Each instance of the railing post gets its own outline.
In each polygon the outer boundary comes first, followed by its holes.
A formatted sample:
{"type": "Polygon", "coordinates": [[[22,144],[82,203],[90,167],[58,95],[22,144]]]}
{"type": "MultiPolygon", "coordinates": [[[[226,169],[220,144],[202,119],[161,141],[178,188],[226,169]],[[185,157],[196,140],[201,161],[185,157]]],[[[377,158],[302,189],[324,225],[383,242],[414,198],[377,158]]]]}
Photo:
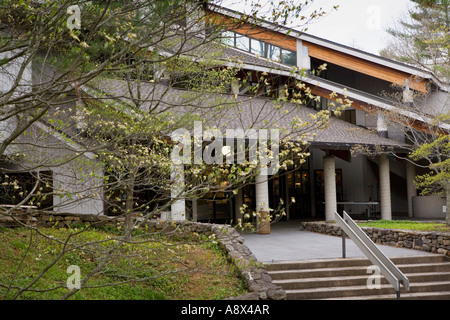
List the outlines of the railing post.
{"type": "Polygon", "coordinates": [[[346,234],[343,229],[342,232],[342,258],[346,258],[346,234]]]}

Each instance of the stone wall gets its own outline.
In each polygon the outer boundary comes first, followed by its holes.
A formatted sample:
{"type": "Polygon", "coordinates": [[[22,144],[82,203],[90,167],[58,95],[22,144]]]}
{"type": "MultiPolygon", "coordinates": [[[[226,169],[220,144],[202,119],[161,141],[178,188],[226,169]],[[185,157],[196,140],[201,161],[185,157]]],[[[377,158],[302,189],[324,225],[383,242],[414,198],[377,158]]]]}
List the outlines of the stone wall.
{"type": "MultiPolygon", "coordinates": [[[[286,300],[286,293],[282,288],[272,283],[271,277],[244,243],[244,239],[241,236],[235,229],[228,225],[222,225],[181,221],[177,222],[173,221],[159,220],[149,219],[143,226],[151,233],[161,233],[171,236],[181,236],[194,233],[201,234],[215,239],[219,245],[228,255],[231,261],[237,266],[241,276],[245,281],[248,287],[248,293],[242,296],[230,298],[230,299],[249,300],[286,300]]],[[[19,226],[22,222],[40,227],[51,227],[53,226],[64,227],[79,223],[89,223],[95,226],[110,226],[114,227],[123,222],[123,218],[117,218],[100,215],[87,215],[89,214],[77,215],[68,213],[64,214],[57,214],[42,212],[24,212],[19,210],[14,213],[13,217],[0,214],[0,226],[19,226]]]]}
{"type": "MultiPolygon", "coordinates": [[[[450,257],[450,233],[438,232],[412,231],[407,230],[383,229],[367,227],[363,227],[362,229],[374,242],[378,244],[394,246],[396,247],[420,250],[445,255],[450,257]]],[[[342,236],[342,229],[334,223],[324,222],[302,222],[301,226],[303,230],[335,236],[342,236]]]]}

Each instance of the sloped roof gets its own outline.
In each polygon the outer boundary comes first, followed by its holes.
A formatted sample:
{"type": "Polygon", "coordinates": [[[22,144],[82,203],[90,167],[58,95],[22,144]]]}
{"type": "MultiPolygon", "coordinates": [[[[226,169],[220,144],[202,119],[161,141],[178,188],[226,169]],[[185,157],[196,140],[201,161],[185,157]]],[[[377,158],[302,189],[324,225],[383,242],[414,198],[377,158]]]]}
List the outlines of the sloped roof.
{"type": "MultiPolygon", "coordinates": [[[[255,97],[243,95],[236,96],[225,94],[210,94],[200,93],[174,88],[161,84],[148,82],[144,83],[140,82],[140,89],[142,98],[141,105],[142,110],[147,111],[155,107],[159,109],[169,110],[176,115],[184,114],[195,115],[202,119],[204,127],[216,127],[224,133],[226,129],[241,129],[245,131],[252,129],[281,129],[280,137],[289,136],[293,139],[300,139],[304,130],[295,128],[299,120],[312,123],[310,115],[318,114],[316,111],[305,106],[292,103],[284,103],[280,109],[280,102],[264,97],[255,97]]],[[[315,132],[316,136],[308,135],[307,140],[313,144],[328,145],[332,148],[349,148],[355,145],[380,146],[399,148],[406,146],[398,141],[381,137],[376,133],[367,129],[348,123],[332,116],[327,128],[315,128],[311,126],[307,126],[310,132],[315,132]]],[[[125,81],[108,79],[97,83],[98,95],[117,97],[124,103],[132,103],[129,93],[129,87],[125,81]]],[[[190,131],[194,128],[185,128],[190,131]]]]}
{"type": "MultiPolygon", "coordinates": [[[[182,46],[192,59],[197,59],[209,55],[216,57],[218,65],[228,66],[283,76],[305,83],[320,91],[326,92],[326,99],[333,92],[341,95],[344,90],[349,99],[362,105],[365,112],[373,108],[372,112],[377,110],[385,112],[397,114],[412,122],[417,130],[426,130],[434,122],[429,116],[416,113],[398,106],[398,102],[389,100],[384,97],[378,96],[364,92],[321,78],[301,72],[297,68],[286,65],[261,57],[255,55],[248,52],[213,41],[208,41],[200,37],[194,37],[178,45],[173,42],[166,48],[173,54],[179,51],[182,46]]],[[[450,127],[448,124],[442,123],[438,125],[442,130],[449,131],[450,127]]],[[[324,96],[320,92],[315,94],[324,96]]]]}
{"type": "MultiPolygon", "coordinates": [[[[260,26],[298,39],[303,40],[322,46],[368,61],[417,76],[433,81],[440,89],[449,92],[450,90],[450,84],[441,82],[431,71],[420,68],[370,53],[348,46],[325,39],[294,29],[281,25],[259,19],[256,23],[260,26]]],[[[208,4],[211,11],[231,17],[239,18],[245,14],[216,4],[208,4]]],[[[250,18],[250,22],[255,19],[250,18]]]]}

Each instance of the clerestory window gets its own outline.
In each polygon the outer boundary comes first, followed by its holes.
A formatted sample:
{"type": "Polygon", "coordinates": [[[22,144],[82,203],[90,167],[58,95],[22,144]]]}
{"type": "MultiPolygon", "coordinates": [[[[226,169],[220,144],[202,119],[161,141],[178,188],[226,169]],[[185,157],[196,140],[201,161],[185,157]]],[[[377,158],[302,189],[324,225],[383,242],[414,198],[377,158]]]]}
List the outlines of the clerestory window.
{"type": "Polygon", "coordinates": [[[222,33],[221,39],[223,43],[228,45],[251,53],[262,57],[270,59],[277,62],[292,66],[296,66],[296,52],[291,51],[272,44],[267,43],[263,41],[245,36],[234,32],[226,31],[222,33]]]}

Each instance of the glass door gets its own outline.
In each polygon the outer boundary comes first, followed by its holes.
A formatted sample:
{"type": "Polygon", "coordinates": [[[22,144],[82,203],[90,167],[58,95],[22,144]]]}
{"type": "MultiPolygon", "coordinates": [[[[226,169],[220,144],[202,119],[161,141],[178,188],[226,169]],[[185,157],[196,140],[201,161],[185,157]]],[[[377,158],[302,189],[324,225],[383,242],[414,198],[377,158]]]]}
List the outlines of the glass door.
{"type": "Polygon", "coordinates": [[[287,182],[288,190],[289,202],[296,201],[293,203],[291,203],[289,210],[289,215],[290,219],[299,219],[311,217],[311,204],[310,185],[309,172],[306,170],[298,170],[294,172],[288,173],[287,177],[288,181],[287,182]]]}

